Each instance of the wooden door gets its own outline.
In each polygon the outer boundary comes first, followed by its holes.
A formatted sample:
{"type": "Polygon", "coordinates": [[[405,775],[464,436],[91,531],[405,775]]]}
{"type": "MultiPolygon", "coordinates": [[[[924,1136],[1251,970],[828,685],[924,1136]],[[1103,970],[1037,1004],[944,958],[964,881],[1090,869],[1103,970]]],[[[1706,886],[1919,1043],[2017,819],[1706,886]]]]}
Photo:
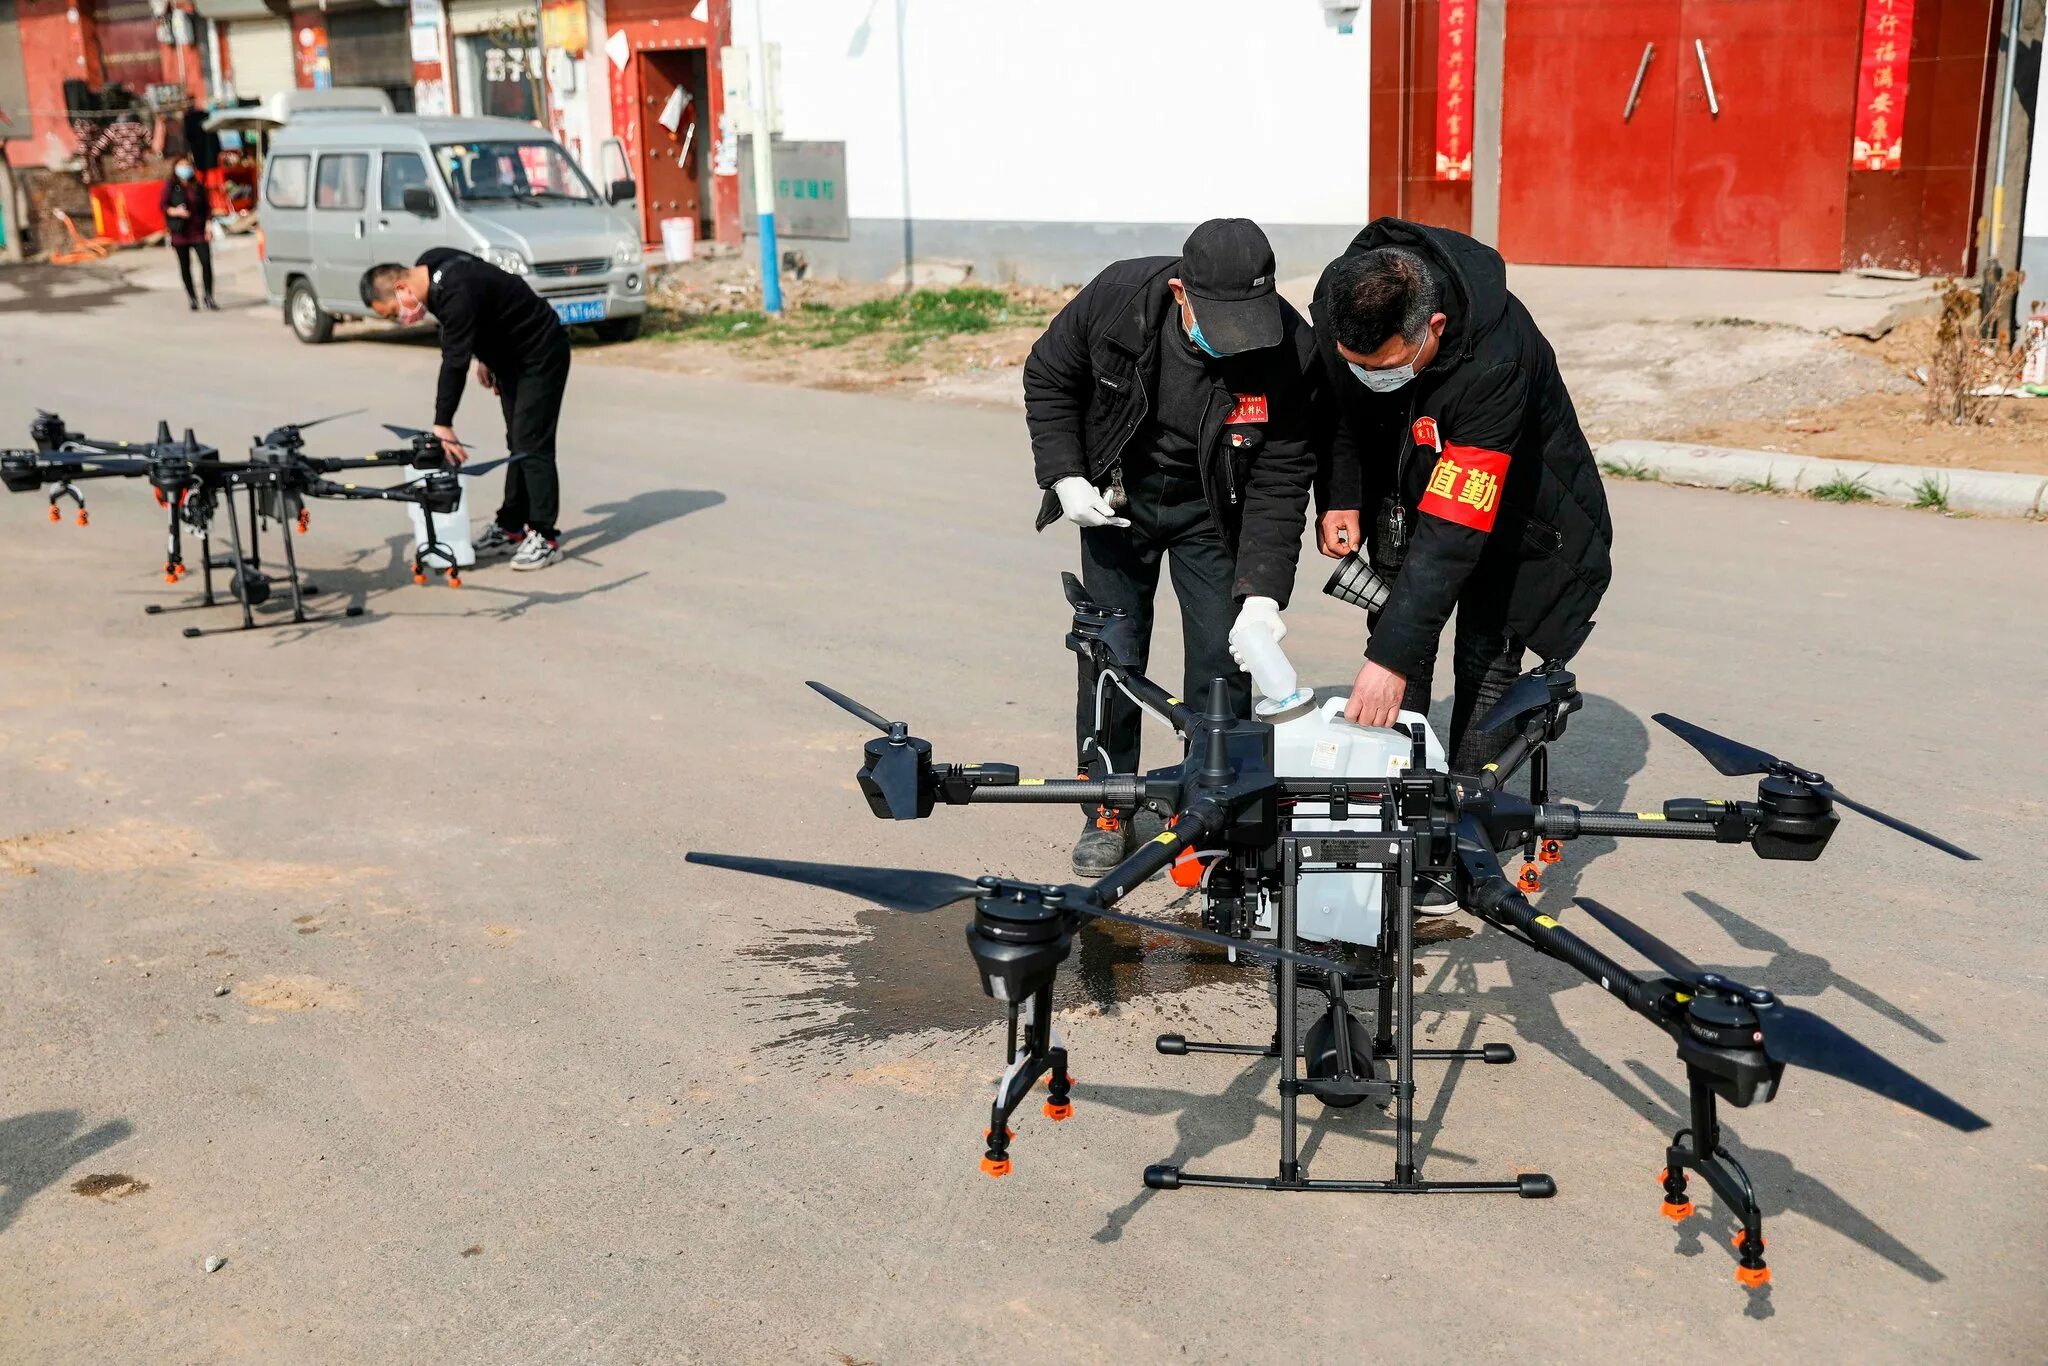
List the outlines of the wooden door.
{"type": "Polygon", "coordinates": [[[1680,0],[1519,0],[1508,8],[1503,68],[1499,247],[1511,261],[1549,264],[1662,266],[1669,262],[1672,236],[1672,158],[1680,0]]]}
{"type": "Polygon", "coordinates": [[[639,52],[641,107],[639,119],[641,154],[640,199],[647,241],[660,240],[662,219],[685,218],[696,222],[699,241],[711,234],[708,201],[703,189],[710,126],[705,53],[699,48],[639,52]],[[678,89],[682,92],[683,106],[673,132],[661,122],[661,116],[678,89]]]}
{"type": "Polygon", "coordinates": [[[1834,271],[1841,269],[1861,11],[1859,0],[1683,0],[1673,152],[1670,264],[1834,271]]]}

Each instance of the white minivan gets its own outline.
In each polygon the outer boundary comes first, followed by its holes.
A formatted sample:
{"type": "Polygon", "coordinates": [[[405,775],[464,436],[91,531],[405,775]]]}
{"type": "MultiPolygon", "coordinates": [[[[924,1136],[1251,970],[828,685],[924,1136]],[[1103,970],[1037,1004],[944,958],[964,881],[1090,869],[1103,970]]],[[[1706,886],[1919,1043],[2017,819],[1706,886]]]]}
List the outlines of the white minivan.
{"type": "Polygon", "coordinates": [[[260,208],[266,293],[303,343],[325,342],[338,318],[372,316],[360,299],[359,282],[366,269],[381,263],[413,264],[428,247],[463,249],[526,279],[566,324],[592,324],[604,341],[627,341],[639,335],[647,305],[644,261],[633,180],[622,177],[600,193],[558,143],[533,124],[502,118],[434,118],[340,111],[297,113],[273,135],[267,159],[260,208]]]}

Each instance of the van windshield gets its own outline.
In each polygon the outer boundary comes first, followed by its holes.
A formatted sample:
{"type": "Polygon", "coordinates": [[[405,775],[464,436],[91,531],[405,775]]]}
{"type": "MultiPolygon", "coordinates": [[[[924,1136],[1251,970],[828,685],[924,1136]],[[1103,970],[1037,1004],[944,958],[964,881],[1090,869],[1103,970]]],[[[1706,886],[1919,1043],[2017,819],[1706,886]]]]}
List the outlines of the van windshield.
{"type": "Polygon", "coordinates": [[[598,202],[595,191],[581,171],[556,143],[545,141],[494,141],[435,145],[435,157],[450,191],[459,202],[474,204],[502,202],[538,207],[554,204],[592,204],[598,202]]]}

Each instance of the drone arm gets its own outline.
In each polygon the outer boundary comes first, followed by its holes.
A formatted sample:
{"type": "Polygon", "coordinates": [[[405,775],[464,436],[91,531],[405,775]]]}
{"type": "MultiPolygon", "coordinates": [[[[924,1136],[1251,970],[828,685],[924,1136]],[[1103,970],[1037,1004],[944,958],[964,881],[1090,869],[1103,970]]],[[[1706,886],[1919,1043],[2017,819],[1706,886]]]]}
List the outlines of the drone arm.
{"type": "Polygon", "coordinates": [[[1536,809],[1536,831],[1544,837],[1567,840],[1585,836],[1705,840],[1726,843],[1748,843],[1757,828],[1754,808],[1749,804],[1675,798],[1656,813],[1592,810],[1561,803],[1546,804],[1536,809]]]}
{"type": "Polygon", "coordinates": [[[1506,878],[1493,851],[1485,845],[1484,830],[1469,818],[1460,828],[1458,863],[1462,875],[1461,904],[1490,922],[1517,933],[1540,952],[1574,969],[1631,1009],[1670,1032],[1671,1026],[1663,1006],[1668,994],[1661,986],[1643,981],[1529,903],[1506,878]]]}
{"type": "Polygon", "coordinates": [[[1200,800],[1178,814],[1168,829],[1142,845],[1115,869],[1088,888],[1088,901],[1107,908],[1173,863],[1185,849],[1198,847],[1225,825],[1226,817],[1222,809],[1211,801],[1200,800]]]}

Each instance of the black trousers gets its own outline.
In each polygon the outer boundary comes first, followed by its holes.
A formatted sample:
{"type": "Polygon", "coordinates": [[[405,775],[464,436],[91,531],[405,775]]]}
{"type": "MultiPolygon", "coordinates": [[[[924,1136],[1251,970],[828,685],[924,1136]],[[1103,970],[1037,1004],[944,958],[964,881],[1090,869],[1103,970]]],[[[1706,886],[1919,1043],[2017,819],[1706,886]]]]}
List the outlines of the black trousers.
{"type": "Polygon", "coordinates": [[[528,361],[519,371],[494,371],[505,422],[507,450],[514,458],[505,467],[505,497],[495,519],[509,533],[535,529],[552,540],[559,538],[559,479],[556,461],[556,431],[570,368],[570,352],[566,342],[528,361]]]}
{"type": "MultiPolygon", "coordinates": [[[[1525,650],[1506,625],[1506,612],[1512,587],[1513,564],[1497,566],[1482,562],[1468,581],[1455,610],[1453,640],[1454,693],[1447,748],[1454,772],[1476,772],[1499,755],[1511,737],[1507,731],[1481,736],[1471,724],[1491,710],[1521,673],[1525,650]]],[[[1402,705],[1407,710],[1426,714],[1431,701],[1435,653],[1409,677],[1402,705]]]]}
{"type": "MultiPolygon", "coordinates": [[[[1199,706],[1207,700],[1212,679],[1225,679],[1236,715],[1249,714],[1250,681],[1229,656],[1228,634],[1236,616],[1232,588],[1236,558],[1215,524],[1197,476],[1151,471],[1127,476],[1129,529],[1108,527],[1081,529],[1082,580],[1092,601],[1124,611],[1135,623],[1139,670],[1148,672],[1154,601],[1163,560],[1168,563],[1183,622],[1184,662],[1180,696],[1199,706]]],[[[1138,771],[1142,713],[1111,683],[1105,694],[1104,752],[1115,773],[1138,771]]],[[[1085,770],[1093,742],[1097,678],[1085,662],[1080,669],[1076,715],[1078,760],[1085,770]]]]}
{"type": "Polygon", "coordinates": [[[191,267],[192,258],[196,255],[201,267],[204,293],[203,297],[210,300],[214,293],[214,274],[211,260],[210,243],[204,241],[194,244],[173,244],[183,285],[189,299],[195,302],[202,296],[195,293],[191,267]]]}

